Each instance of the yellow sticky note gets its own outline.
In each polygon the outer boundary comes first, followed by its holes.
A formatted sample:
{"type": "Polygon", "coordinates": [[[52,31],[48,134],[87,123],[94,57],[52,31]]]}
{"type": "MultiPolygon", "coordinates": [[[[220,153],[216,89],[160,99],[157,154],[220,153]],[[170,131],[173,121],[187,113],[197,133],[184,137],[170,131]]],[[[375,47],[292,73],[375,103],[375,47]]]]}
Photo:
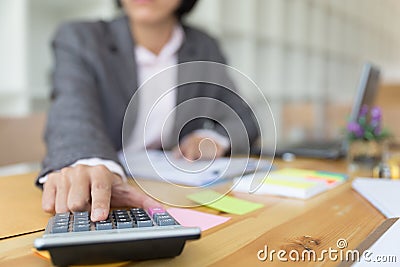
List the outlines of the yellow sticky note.
{"type": "Polygon", "coordinates": [[[50,253],[47,251],[39,251],[33,248],[32,249],[32,250],[34,253],[36,255],[47,260],[50,260],[51,258],[50,253]]]}
{"type": "Polygon", "coordinates": [[[298,180],[300,181],[292,180],[276,180],[272,179],[268,180],[268,178],[265,183],[266,184],[273,185],[277,185],[281,186],[297,188],[302,189],[308,189],[316,186],[317,182],[304,181],[298,180]]]}
{"type": "MultiPolygon", "coordinates": [[[[51,257],[49,252],[47,251],[39,251],[33,248],[32,249],[33,254],[47,260],[51,260],[51,257]]],[[[109,267],[121,267],[129,263],[130,262],[126,261],[124,262],[113,263],[101,264],[100,264],[96,266],[109,267]]],[[[77,267],[81,265],[75,265],[77,267]]]]}
{"type": "Polygon", "coordinates": [[[224,212],[233,214],[242,215],[260,208],[264,206],[261,204],[243,200],[233,197],[228,196],[224,196],[217,192],[211,190],[202,191],[197,193],[191,194],[187,196],[189,199],[199,204],[207,206],[224,212]]]}

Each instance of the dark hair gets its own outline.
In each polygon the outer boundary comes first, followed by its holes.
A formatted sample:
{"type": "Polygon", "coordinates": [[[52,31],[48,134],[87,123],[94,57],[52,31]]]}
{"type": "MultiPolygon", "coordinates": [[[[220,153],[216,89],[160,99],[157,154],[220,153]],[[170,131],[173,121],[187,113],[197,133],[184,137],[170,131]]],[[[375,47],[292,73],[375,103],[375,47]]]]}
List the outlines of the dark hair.
{"type": "MultiPolygon", "coordinates": [[[[181,20],[183,16],[189,13],[194,7],[198,0],[181,0],[180,6],[179,6],[175,12],[175,14],[179,20],[181,20]]],[[[116,4],[118,8],[122,8],[123,7],[121,1],[122,0],[115,0],[116,4]]]]}
{"type": "Polygon", "coordinates": [[[115,3],[118,8],[122,8],[122,5],[121,0],[115,0],[115,3]]]}
{"type": "Polygon", "coordinates": [[[181,0],[181,4],[180,5],[176,11],[175,14],[180,21],[182,17],[187,14],[193,9],[195,5],[198,1],[199,0],[181,0]]]}

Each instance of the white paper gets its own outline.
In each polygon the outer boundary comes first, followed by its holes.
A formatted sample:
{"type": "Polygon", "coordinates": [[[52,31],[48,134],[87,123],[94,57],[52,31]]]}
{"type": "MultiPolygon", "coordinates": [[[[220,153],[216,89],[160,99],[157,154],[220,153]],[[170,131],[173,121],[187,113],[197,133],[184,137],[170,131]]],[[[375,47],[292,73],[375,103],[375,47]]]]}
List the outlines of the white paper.
{"type": "Polygon", "coordinates": [[[372,246],[363,253],[360,262],[353,265],[353,267],[374,266],[380,266],[384,267],[389,266],[400,266],[400,250],[399,246],[400,236],[400,220],[397,220],[372,246]]]}
{"type": "Polygon", "coordinates": [[[246,158],[219,158],[211,161],[205,160],[190,161],[180,158],[176,158],[169,152],[151,150],[146,152],[138,153],[134,155],[128,155],[126,159],[128,163],[129,171],[133,177],[154,179],[160,181],[173,183],[192,186],[203,186],[218,182],[223,179],[236,177],[262,168],[264,169],[269,168],[270,164],[267,160],[260,161],[246,158]]]}
{"type": "Polygon", "coordinates": [[[388,218],[400,217],[400,181],[392,180],[381,179],[367,178],[358,178],[353,181],[352,186],[354,189],[364,197],[381,212],[388,218]]]}

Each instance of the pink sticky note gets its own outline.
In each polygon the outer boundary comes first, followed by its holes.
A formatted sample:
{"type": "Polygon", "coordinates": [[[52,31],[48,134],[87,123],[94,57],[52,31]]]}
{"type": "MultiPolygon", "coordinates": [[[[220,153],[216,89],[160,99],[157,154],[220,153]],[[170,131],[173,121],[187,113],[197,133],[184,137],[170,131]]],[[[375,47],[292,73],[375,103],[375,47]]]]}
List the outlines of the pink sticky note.
{"type": "Polygon", "coordinates": [[[166,211],[173,217],[183,226],[190,227],[199,227],[203,231],[211,228],[228,221],[231,217],[225,217],[206,213],[188,209],[175,208],[171,208],[166,211]]]}

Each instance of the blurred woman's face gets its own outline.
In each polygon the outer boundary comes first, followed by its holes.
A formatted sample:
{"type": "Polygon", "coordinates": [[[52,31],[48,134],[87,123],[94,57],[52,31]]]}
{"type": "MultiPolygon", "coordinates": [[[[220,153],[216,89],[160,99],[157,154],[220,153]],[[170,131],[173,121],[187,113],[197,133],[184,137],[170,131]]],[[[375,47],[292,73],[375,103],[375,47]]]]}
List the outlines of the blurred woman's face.
{"type": "Polygon", "coordinates": [[[135,23],[142,24],[148,24],[148,25],[160,23],[172,18],[175,17],[175,12],[178,8],[182,0],[121,0],[124,9],[130,20],[135,23]]]}

